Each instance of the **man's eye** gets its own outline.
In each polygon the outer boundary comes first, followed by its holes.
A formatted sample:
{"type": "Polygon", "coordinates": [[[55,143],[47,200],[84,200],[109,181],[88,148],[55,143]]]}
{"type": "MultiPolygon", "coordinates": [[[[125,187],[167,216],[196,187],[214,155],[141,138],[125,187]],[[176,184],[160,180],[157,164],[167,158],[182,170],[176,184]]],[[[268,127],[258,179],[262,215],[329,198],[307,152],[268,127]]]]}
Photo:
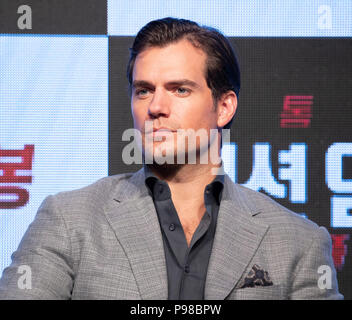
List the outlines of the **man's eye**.
{"type": "Polygon", "coordinates": [[[147,89],[139,89],[138,91],[137,89],[135,94],[138,96],[146,96],[149,92],[149,90],[147,89]]]}
{"type": "Polygon", "coordinates": [[[178,94],[183,95],[188,95],[190,92],[190,90],[186,88],[180,87],[178,88],[176,89],[178,90],[176,90],[178,94]]]}

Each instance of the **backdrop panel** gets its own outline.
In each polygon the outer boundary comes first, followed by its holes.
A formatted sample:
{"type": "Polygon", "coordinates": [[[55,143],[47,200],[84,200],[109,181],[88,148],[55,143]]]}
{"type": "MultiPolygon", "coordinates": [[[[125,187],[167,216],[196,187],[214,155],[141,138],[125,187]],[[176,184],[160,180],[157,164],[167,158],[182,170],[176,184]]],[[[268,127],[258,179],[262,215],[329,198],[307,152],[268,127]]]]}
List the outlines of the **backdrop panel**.
{"type": "Polygon", "coordinates": [[[47,195],[61,191],[77,189],[91,183],[107,174],[108,162],[108,71],[107,38],[52,36],[54,37],[26,36],[0,36],[0,121],[0,249],[0,270],[10,263],[10,256],[17,246],[29,224],[33,219],[40,204],[47,195]]]}
{"type": "MultiPolygon", "coordinates": [[[[352,51],[352,40],[348,38],[235,38],[231,37],[231,42],[237,51],[242,71],[242,87],[239,97],[239,107],[231,129],[231,145],[222,150],[226,170],[235,182],[265,193],[290,209],[328,228],[332,236],[334,245],[334,259],[338,272],[341,289],[347,297],[351,297],[351,242],[350,235],[352,224],[352,142],[351,138],[352,116],[351,102],[352,98],[352,63],[350,59],[352,51]]],[[[110,61],[109,156],[110,161],[109,174],[133,171],[141,167],[140,165],[126,165],[122,159],[122,152],[128,143],[121,140],[123,131],[133,126],[125,76],[129,49],[134,37],[123,37],[111,36],[109,48],[110,61]]]]}

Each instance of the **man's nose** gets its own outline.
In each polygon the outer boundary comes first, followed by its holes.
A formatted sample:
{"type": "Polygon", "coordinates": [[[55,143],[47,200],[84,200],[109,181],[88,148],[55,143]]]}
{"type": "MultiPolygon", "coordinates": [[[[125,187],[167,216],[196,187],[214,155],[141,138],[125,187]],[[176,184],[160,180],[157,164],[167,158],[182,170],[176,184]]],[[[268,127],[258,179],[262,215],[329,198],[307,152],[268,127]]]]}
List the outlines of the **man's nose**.
{"type": "Polygon", "coordinates": [[[167,92],[161,89],[156,89],[153,96],[148,109],[148,113],[151,118],[155,118],[163,116],[164,117],[168,117],[170,113],[170,98],[167,93],[167,92]]]}

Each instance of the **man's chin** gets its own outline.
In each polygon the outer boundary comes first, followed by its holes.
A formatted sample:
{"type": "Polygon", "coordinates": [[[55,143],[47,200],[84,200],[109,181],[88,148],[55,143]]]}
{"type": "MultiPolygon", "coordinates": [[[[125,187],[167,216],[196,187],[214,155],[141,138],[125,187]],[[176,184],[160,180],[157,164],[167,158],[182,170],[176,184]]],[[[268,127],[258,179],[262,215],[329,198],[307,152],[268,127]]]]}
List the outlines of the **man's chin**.
{"type": "Polygon", "coordinates": [[[196,163],[196,159],[195,152],[192,152],[192,156],[191,156],[186,152],[179,152],[176,150],[161,150],[157,148],[153,150],[153,153],[149,152],[149,153],[144,152],[144,156],[146,160],[147,159],[146,163],[149,164],[156,164],[160,166],[181,166],[187,164],[194,164],[196,163]]]}
{"type": "Polygon", "coordinates": [[[160,166],[173,166],[181,164],[186,164],[184,163],[178,163],[176,153],[172,152],[165,153],[159,153],[157,152],[153,154],[153,163],[156,164],[160,166]]]}

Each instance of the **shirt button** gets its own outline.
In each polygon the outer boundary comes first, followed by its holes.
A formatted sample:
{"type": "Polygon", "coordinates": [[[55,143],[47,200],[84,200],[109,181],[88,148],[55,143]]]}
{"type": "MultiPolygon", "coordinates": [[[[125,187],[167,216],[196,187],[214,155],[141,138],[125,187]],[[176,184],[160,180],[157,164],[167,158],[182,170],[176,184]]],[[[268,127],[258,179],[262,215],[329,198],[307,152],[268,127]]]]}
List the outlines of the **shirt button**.
{"type": "Polygon", "coordinates": [[[189,265],[185,265],[184,270],[187,274],[188,273],[190,272],[190,268],[189,265]]]}
{"type": "Polygon", "coordinates": [[[210,192],[209,188],[207,187],[205,191],[208,195],[210,192]]]}
{"type": "Polygon", "coordinates": [[[172,231],[176,230],[175,229],[175,226],[172,222],[169,226],[169,230],[172,231]]]}
{"type": "Polygon", "coordinates": [[[163,186],[161,185],[159,185],[159,193],[161,194],[163,191],[163,186]]]}

